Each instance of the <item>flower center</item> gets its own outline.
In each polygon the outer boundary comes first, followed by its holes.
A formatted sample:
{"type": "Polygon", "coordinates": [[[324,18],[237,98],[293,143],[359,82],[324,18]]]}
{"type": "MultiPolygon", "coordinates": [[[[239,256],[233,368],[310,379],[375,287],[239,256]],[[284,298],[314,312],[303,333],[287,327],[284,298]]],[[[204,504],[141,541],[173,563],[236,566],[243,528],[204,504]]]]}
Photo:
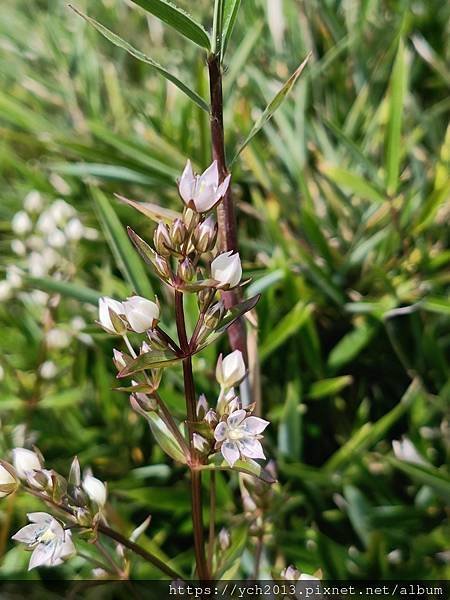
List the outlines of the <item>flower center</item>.
{"type": "Polygon", "coordinates": [[[235,440],[239,440],[243,438],[245,436],[245,432],[240,429],[231,429],[229,432],[229,436],[228,434],[229,439],[235,440]]]}
{"type": "Polygon", "coordinates": [[[56,538],[56,534],[50,529],[52,528],[49,528],[43,532],[38,540],[42,543],[48,543],[52,541],[56,538]]]}

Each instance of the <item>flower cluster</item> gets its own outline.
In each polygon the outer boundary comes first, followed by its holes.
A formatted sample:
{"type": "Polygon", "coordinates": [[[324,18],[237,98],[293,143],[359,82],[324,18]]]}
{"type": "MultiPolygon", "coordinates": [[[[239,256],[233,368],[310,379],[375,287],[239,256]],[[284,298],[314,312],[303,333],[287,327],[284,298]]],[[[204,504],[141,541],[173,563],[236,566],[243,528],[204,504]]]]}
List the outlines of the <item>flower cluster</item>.
{"type": "MultiPolygon", "coordinates": [[[[22,209],[14,214],[11,220],[11,230],[15,236],[11,242],[11,248],[18,260],[18,265],[11,265],[7,268],[5,280],[0,281],[0,300],[5,300],[13,296],[22,286],[23,273],[34,277],[43,277],[50,276],[57,279],[66,279],[74,274],[73,254],[77,243],[82,239],[92,240],[97,238],[97,231],[84,225],[77,214],[76,210],[64,200],[59,198],[50,203],[37,191],[33,190],[25,197],[22,209]]],[[[33,291],[33,299],[41,305],[47,301],[47,295],[39,291],[33,291]]]]}

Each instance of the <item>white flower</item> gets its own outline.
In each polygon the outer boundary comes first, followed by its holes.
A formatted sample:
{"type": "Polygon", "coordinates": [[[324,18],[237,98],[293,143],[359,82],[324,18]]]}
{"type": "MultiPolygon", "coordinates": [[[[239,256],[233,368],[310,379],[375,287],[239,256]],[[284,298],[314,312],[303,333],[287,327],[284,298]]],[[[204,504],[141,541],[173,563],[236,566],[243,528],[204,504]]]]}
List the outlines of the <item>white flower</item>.
{"type": "Polygon", "coordinates": [[[407,437],[403,437],[401,441],[395,440],[392,443],[394,453],[396,458],[403,461],[408,462],[415,464],[421,465],[425,465],[427,464],[424,458],[420,454],[417,450],[413,443],[407,437]]]}
{"type": "Polygon", "coordinates": [[[4,301],[9,299],[11,297],[12,291],[12,287],[9,281],[5,280],[1,281],[0,282],[0,301],[4,301]]]}
{"type": "Polygon", "coordinates": [[[100,297],[98,306],[99,310],[99,323],[104,329],[110,333],[118,333],[120,334],[125,332],[125,324],[123,329],[117,330],[113,323],[111,319],[110,310],[118,316],[124,314],[124,305],[121,303],[109,297],[100,297]]]}
{"type": "Polygon", "coordinates": [[[113,349],[113,361],[115,365],[118,370],[122,370],[126,366],[126,362],[125,362],[123,353],[117,349],[113,349]]]}
{"type": "Polygon", "coordinates": [[[254,459],[265,458],[261,444],[259,440],[262,436],[260,435],[267,426],[270,423],[258,417],[252,416],[246,417],[246,411],[242,409],[232,413],[225,421],[221,421],[215,428],[214,436],[217,442],[222,442],[221,451],[224,458],[228,463],[231,468],[240,457],[254,459]]]}
{"type": "Polygon", "coordinates": [[[36,453],[30,450],[23,448],[13,448],[12,453],[13,465],[19,477],[25,480],[30,472],[31,473],[35,470],[41,470],[42,467],[40,459],[36,453]]]}
{"type": "Polygon", "coordinates": [[[39,373],[42,378],[48,380],[54,378],[58,372],[57,366],[56,365],[53,361],[49,360],[43,362],[39,368],[39,373]]]}
{"type": "Polygon", "coordinates": [[[154,328],[159,318],[159,308],[157,304],[145,298],[138,296],[132,296],[125,301],[123,305],[127,320],[132,330],[138,333],[142,333],[149,329],[154,328]]]}
{"type": "Polygon", "coordinates": [[[75,553],[75,548],[71,536],[70,530],[66,531],[60,523],[49,514],[41,512],[27,514],[30,523],[18,531],[12,538],[13,540],[27,544],[28,549],[33,549],[28,569],[29,570],[39,566],[55,566],[60,564],[75,553]]]}
{"type": "Polygon", "coordinates": [[[82,487],[89,497],[91,501],[95,502],[99,507],[103,507],[105,505],[107,496],[107,492],[105,484],[103,482],[89,474],[84,477],[82,484],[82,487]]]}
{"type": "Polygon", "coordinates": [[[22,277],[21,272],[19,268],[13,265],[12,265],[7,268],[7,270],[6,277],[12,288],[20,288],[22,284],[22,277]]]}
{"type": "Polygon", "coordinates": [[[30,273],[33,277],[41,277],[47,274],[47,268],[44,261],[42,254],[38,253],[39,252],[32,251],[29,255],[27,260],[28,264],[28,269],[30,273]]]}
{"type": "Polygon", "coordinates": [[[45,210],[47,211],[42,212],[37,222],[37,228],[41,233],[48,234],[52,233],[57,227],[57,223],[56,223],[55,219],[49,209],[45,210]]]}
{"type": "MultiPolygon", "coordinates": [[[[219,357],[216,368],[216,379],[223,389],[230,389],[244,378],[246,371],[246,369],[242,354],[240,350],[236,350],[222,359],[222,353],[219,357]]],[[[233,396],[228,398],[231,400],[235,395],[233,390],[233,396]]]]}
{"type": "Polygon", "coordinates": [[[47,347],[51,349],[60,349],[65,348],[70,345],[71,340],[71,336],[67,331],[56,328],[52,328],[46,335],[46,339],[47,347]]]}
{"type": "Polygon", "coordinates": [[[234,287],[238,285],[242,277],[242,268],[239,253],[234,253],[230,251],[218,255],[211,263],[211,277],[220,284],[220,287],[234,287]]]}
{"type": "Polygon", "coordinates": [[[40,194],[37,190],[31,190],[27,195],[24,200],[24,207],[26,211],[31,213],[35,212],[39,212],[42,208],[42,198],[40,194]]]}
{"type": "Polygon", "coordinates": [[[281,577],[286,580],[293,581],[307,581],[311,580],[315,581],[319,581],[321,580],[317,577],[306,573],[302,573],[292,565],[291,565],[284,569],[281,573],[281,577]]]}
{"type": "Polygon", "coordinates": [[[81,239],[83,236],[84,231],[84,227],[80,220],[76,216],[70,219],[65,227],[64,231],[68,239],[77,241],[81,239]]]}
{"type": "Polygon", "coordinates": [[[15,476],[15,473],[11,465],[3,461],[0,461],[0,499],[7,496],[17,489],[18,485],[18,481],[15,476]]]}
{"type": "Polygon", "coordinates": [[[191,162],[188,160],[179,182],[179,191],[182,198],[186,205],[201,213],[211,210],[221,199],[225,194],[229,186],[231,175],[228,175],[220,185],[217,161],[215,161],[206,169],[202,175],[195,175],[192,168],[191,162]]]}
{"type": "Polygon", "coordinates": [[[66,237],[61,229],[56,228],[48,234],[47,241],[49,245],[55,248],[63,248],[67,241],[66,237]]]}
{"type": "Polygon", "coordinates": [[[17,239],[13,239],[11,242],[11,248],[14,253],[20,256],[24,256],[26,253],[26,247],[24,243],[21,240],[17,239]]]}
{"type": "Polygon", "coordinates": [[[11,223],[11,227],[14,233],[18,235],[23,235],[31,231],[32,227],[32,222],[28,214],[24,211],[19,211],[13,216],[11,223]]]}
{"type": "Polygon", "coordinates": [[[58,225],[62,224],[65,222],[75,214],[75,211],[73,207],[65,201],[61,199],[56,199],[51,205],[49,209],[50,214],[58,225]]]}

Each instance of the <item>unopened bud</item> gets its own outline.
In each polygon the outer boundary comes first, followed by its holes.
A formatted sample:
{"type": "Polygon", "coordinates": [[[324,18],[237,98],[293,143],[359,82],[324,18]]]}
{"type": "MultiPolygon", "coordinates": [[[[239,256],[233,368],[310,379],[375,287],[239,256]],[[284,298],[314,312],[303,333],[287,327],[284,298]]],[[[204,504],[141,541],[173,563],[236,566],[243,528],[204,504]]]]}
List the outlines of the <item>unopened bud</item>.
{"type": "Polygon", "coordinates": [[[113,362],[117,370],[120,371],[126,366],[126,363],[124,359],[124,354],[120,351],[116,349],[113,349],[113,362]]]}
{"type": "Polygon", "coordinates": [[[149,330],[147,334],[150,342],[150,346],[149,350],[153,349],[158,350],[165,350],[168,346],[167,342],[156,329],[154,330],[149,330]]]}
{"type": "Polygon", "coordinates": [[[131,394],[129,399],[132,407],[137,413],[143,414],[156,410],[156,401],[150,398],[145,394],[137,392],[131,394]]]}
{"type": "Polygon", "coordinates": [[[211,288],[201,288],[197,294],[197,298],[198,304],[200,311],[204,311],[208,307],[212,300],[215,294],[215,290],[211,288]]]}
{"type": "Polygon", "coordinates": [[[207,452],[209,448],[209,444],[207,440],[202,436],[200,434],[194,433],[193,434],[193,442],[194,448],[198,451],[202,453],[206,453],[207,452]]]}
{"type": "Polygon", "coordinates": [[[178,247],[182,245],[186,239],[187,233],[187,229],[185,223],[181,219],[177,218],[173,223],[171,227],[170,237],[174,246],[178,247]]]}
{"type": "Polygon", "coordinates": [[[189,258],[185,258],[182,262],[179,263],[178,270],[178,275],[182,281],[187,282],[191,282],[194,277],[195,273],[195,269],[192,262],[189,258]]]}
{"type": "Polygon", "coordinates": [[[167,226],[162,222],[160,222],[157,227],[154,233],[154,246],[157,253],[163,256],[170,256],[170,249],[172,244],[167,226]]]}
{"type": "Polygon", "coordinates": [[[219,533],[218,540],[219,538],[219,544],[222,551],[224,551],[228,549],[230,545],[231,540],[229,531],[225,528],[222,528],[219,533]]]}
{"type": "Polygon", "coordinates": [[[218,227],[212,216],[209,216],[202,222],[198,224],[194,230],[192,238],[193,243],[198,252],[203,253],[209,251],[214,247],[217,237],[218,227]]]}
{"type": "Polygon", "coordinates": [[[201,394],[198,399],[197,404],[196,410],[197,412],[197,416],[199,420],[203,419],[203,418],[208,410],[209,406],[205,394],[201,394]]]}
{"type": "Polygon", "coordinates": [[[216,411],[212,409],[209,409],[204,418],[204,422],[205,421],[214,429],[218,422],[218,417],[216,411]]]}
{"type": "Polygon", "coordinates": [[[221,320],[225,312],[225,308],[221,300],[210,307],[206,312],[204,318],[204,323],[207,328],[211,329],[215,329],[221,320]]]}
{"type": "Polygon", "coordinates": [[[183,221],[188,229],[192,230],[197,224],[198,223],[200,219],[200,215],[195,211],[190,208],[185,208],[183,212],[183,221]]]}
{"type": "Polygon", "coordinates": [[[0,498],[5,497],[12,493],[18,488],[19,484],[18,476],[14,468],[10,464],[5,461],[0,460],[0,498]]]}
{"type": "Polygon", "coordinates": [[[163,256],[157,255],[155,256],[154,262],[155,268],[157,272],[161,277],[165,279],[169,279],[172,275],[170,267],[168,262],[163,256]]]}

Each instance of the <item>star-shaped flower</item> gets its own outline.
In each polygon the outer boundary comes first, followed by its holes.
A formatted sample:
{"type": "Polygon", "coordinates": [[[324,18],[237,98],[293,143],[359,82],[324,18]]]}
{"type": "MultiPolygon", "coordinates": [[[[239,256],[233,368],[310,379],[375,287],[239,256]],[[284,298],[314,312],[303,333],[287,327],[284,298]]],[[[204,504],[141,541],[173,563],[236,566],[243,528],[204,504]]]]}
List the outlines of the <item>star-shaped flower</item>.
{"type": "Polygon", "coordinates": [[[247,416],[246,410],[240,409],[229,415],[226,421],[222,421],[216,426],[214,434],[215,439],[221,446],[221,452],[224,458],[228,463],[232,467],[239,458],[264,459],[265,457],[261,444],[259,440],[263,437],[260,435],[269,424],[266,420],[253,416],[247,416]]]}
{"type": "Polygon", "coordinates": [[[195,175],[192,168],[191,162],[188,160],[185,168],[179,182],[179,191],[184,203],[200,213],[206,212],[212,209],[222,198],[225,194],[229,186],[231,175],[227,175],[221,184],[219,184],[219,175],[217,161],[215,161],[206,169],[202,175],[195,175]]]}

